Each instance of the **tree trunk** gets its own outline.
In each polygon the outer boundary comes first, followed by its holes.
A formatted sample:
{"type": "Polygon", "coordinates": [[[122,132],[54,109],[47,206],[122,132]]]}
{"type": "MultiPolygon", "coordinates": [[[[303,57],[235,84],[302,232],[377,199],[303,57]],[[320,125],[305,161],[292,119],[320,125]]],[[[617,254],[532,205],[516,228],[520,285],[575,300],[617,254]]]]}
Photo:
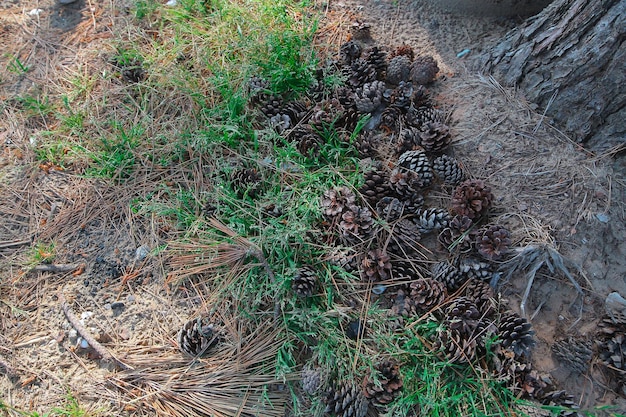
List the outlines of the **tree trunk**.
{"type": "Polygon", "coordinates": [[[496,45],[480,58],[480,66],[505,85],[521,87],[527,98],[535,103],[574,139],[596,150],[605,150],[619,144],[626,143],[626,71],[626,0],[555,0],[551,5],[510,32],[496,45]]]}

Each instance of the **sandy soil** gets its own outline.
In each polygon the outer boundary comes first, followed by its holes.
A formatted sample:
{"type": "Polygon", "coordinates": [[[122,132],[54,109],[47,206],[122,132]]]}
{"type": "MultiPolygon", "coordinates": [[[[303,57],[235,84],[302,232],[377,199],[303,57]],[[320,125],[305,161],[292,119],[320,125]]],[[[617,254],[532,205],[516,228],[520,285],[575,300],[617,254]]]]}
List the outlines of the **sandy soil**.
{"type": "MultiPolygon", "coordinates": [[[[329,3],[328,16],[342,22],[356,17],[369,23],[376,42],[392,47],[407,42],[420,54],[431,54],[440,62],[441,73],[432,91],[438,101],[453,109],[454,152],[472,175],[489,180],[497,198],[496,211],[502,223],[510,227],[518,245],[543,244],[554,245],[567,260],[578,283],[585,289],[581,297],[565,276],[542,269],[531,290],[527,308],[539,341],[534,357],[536,367],[549,373],[585,407],[613,403],[626,412],[626,401],[606,389],[604,377],[595,365],[581,375],[554,359],[550,350],[555,341],[571,336],[590,338],[604,309],[604,299],[613,290],[626,296],[625,161],[587,151],[571,141],[515,89],[501,86],[487,75],[473,70],[472,59],[518,23],[520,19],[450,15],[417,1],[360,0],[329,3]]],[[[0,311],[0,393],[10,403],[33,410],[45,410],[63,400],[68,389],[93,409],[116,409],[116,398],[102,397],[109,370],[96,366],[63,315],[56,292],[70,293],[85,326],[120,353],[141,346],[159,346],[175,350],[174,331],[204,304],[195,291],[183,292],[175,297],[163,290],[163,261],[157,256],[146,259],[144,254],[168,239],[170,231],[153,218],[151,222],[127,210],[130,202],[117,188],[61,172],[32,167],[33,155],[29,144],[43,126],[25,125],[9,105],[0,128],[4,148],[0,160],[0,214],[4,219],[0,234],[1,273],[3,277],[0,311]],[[84,274],[23,272],[18,267],[29,255],[27,241],[53,237],[62,248],[58,262],[84,264],[84,274]],[[57,227],[74,223],[74,229],[57,227]]],[[[2,79],[0,97],[4,100],[63,79],[48,80],[47,72],[67,74],[98,68],[101,52],[109,50],[110,27],[125,16],[123,7],[83,1],[62,8],[50,0],[4,0],[0,6],[0,47],[38,65],[27,77],[2,79]]],[[[515,306],[519,306],[526,284],[525,276],[517,275],[503,285],[502,294],[515,306]]],[[[154,179],[138,172],[138,187],[150,187],[154,179]]]]}

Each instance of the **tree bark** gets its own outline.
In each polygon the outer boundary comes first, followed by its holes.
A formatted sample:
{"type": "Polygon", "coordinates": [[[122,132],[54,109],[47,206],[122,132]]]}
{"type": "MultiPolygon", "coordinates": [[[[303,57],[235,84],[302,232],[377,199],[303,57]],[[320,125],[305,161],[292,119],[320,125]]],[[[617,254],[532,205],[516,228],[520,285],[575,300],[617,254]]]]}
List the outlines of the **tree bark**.
{"type": "Polygon", "coordinates": [[[596,150],[604,150],[626,142],[626,43],[626,0],[556,0],[541,12],[507,34],[500,42],[479,58],[479,65],[484,70],[490,72],[503,84],[521,88],[529,100],[535,103],[574,139],[587,145],[596,150]]]}

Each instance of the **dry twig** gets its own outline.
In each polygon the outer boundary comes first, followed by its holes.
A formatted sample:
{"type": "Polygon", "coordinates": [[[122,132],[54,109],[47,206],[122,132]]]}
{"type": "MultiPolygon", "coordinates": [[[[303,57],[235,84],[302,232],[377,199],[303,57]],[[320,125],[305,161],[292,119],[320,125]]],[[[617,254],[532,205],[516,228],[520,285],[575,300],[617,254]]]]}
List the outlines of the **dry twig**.
{"type": "Polygon", "coordinates": [[[58,297],[65,315],[68,320],[84,340],[86,340],[91,347],[101,356],[102,360],[109,362],[113,362],[123,369],[130,369],[130,367],[116,358],[88,332],[86,328],[81,324],[79,320],[73,312],[63,294],[59,291],[58,297]]]}

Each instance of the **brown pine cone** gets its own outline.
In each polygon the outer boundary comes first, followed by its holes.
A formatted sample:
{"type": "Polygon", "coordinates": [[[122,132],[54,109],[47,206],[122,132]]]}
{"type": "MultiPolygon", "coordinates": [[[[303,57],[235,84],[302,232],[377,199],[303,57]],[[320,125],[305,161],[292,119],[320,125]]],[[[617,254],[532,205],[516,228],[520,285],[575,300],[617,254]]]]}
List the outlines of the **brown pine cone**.
{"type": "Polygon", "coordinates": [[[362,269],[362,275],[365,280],[372,281],[384,281],[390,278],[391,266],[390,258],[384,250],[380,249],[375,249],[367,252],[361,263],[362,269]]]}
{"type": "Polygon", "coordinates": [[[422,195],[423,188],[423,183],[418,173],[413,171],[407,170],[403,168],[396,168],[390,172],[389,183],[391,189],[395,194],[399,200],[403,201],[411,199],[415,195],[422,195]]]}
{"type": "Polygon", "coordinates": [[[427,122],[420,127],[420,142],[423,149],[430,154],[439,154],[447,149],[451,141],[451,137],[449,127],[445,124],[433,122],[427,122]]]}
{"type": "Polygon", "coordinates": [[[255,198],[261,190],[261,184],[262,178],[258,171],[254,168],[241,168],[232,173],[232,185],[237,194],[240,199],[247,195],[251,198],[255,198]]]}
{"type": "Polygon", "coordinates": [[[362,52],[362,48],[358,42],[351,40],[340,45],[339,52],[339,57],[341,62],[345,65],[350,65],[357,59],[361,57],[362,52]]]}
{"type": "Polygon", "coordinates": [[[432,56],[419,56],[413,61],[411,69],[411,78],[414,83],[424,85],[428,85],[434,81],[439,70],[437,63],[432,56]]]}
{"type": "Polygon", "coordinates": [[[498,328],[498,334],[503,348],[510,349],[515,353],[516,357],[527,356],[531,348],[535,346],[535,341],[533,337],[534,333],[529,322],[524,318],[512,311],[507,311],[502,314],[497,324],[498,328]]]}
{"type": "Polygon", "coordinates": [[[377,78],[377,69],[369,62],[362,58],[356,58],[349,66],[342,69],[347,78],[347,84],[354,88],[357,88],[367,83],[375,81],[377,78]]]}
{"type": "Polygon", "coordinates": [[[399,290],[394,307],[394,311],[398,314],[405,316],[409,316],[420,315],[432,310],[441,304],[447,296],[447,291],[444,283],[428,278],[421,278],[412,282],[406,290],[399,290]]]}
{"type": "Polygon", "coordinates": [[[362,57],[376,70],[376,77],[380,80],[384,79],[384,75],[386,71],[387,67],[387,62],[386,53],[377,46],[371,46],[363,51],[362,57]]]}
{"type": "Polygon", "coordinates": [[[325,191],[321,199],[321,206],[323,215],[330,219],[339,216],[351,206],[354,205],[356,197],[355,193],[349,188],[345,186],[341,186],[325,191]]]}
{"type": "Polygon", "coordinates": [[[419,129],[412,127],[405,127],[398,132],[393,138],[393,143],[397,154],[401,155],[406,152],[416,150],[420,148],[421,139],[419,133],[419,129]]]}
{"type": "Polygon", "coordinates": [[[408,258],[413,256],[418,253],[421,247],[419,243],[421,237],[417,226],[414,221],[408,218],[402,218],[391,224],[390,235],[388,239],[388,245],[387,249],[389,252],[402,258],[408,258]]]}
{"type": "Polygon", "coordinates": [[[463,182],[454,190],[451,202],[451,208],[454,213],[462,216],[466,216],[473,220],[485,215],[490,207],[494,197],[489,186],[488,186],[481,180],[476,180],[470,179],[463,182]]]}
{"type": "Polygon", "coordinates": [[[399,393],[402,388],[403,384],[399,370],[399,366],[394,360],[385,360],[376,367],[376,377],[367,377],[364,381],[363,393],[371,402],[377,405],[385,405],[390,403],[399,393]]]}
{"type": "Polygon", "coordinates": [[[339,225],[342,236],[348,243],[357,243],[364,242],[373,232],[373,226],[374,222],[372,218],[372,212],[367,208],[355,205],[351,205],[341,216],[341,221],[339,225]]]}
{"type": "Polygon", "coordinates": [[[497,225],[493,225],[479,229],[476,233],[475,242],[479,254],[489,261],[493,261],[501,259],[504,254],[506,254],[511,243],[510,232],[504,227],[497,225]]]}
{"type": "Polygon", "coordinates": [[[447,227],[443,228],[438,237],[440,243],[451,253],[460,252],[464,253],[470,251],[475,239],[475,231],[472,230],[473,222],[469,217],[456,215],[450,221],[447,227]]]}
{"type": "Polygon", "coordinates": [[[376,206],[378,202],[392,194],[392,190],[389,183],[389,173],[380,163],[364,174],[364,184],[359,188],[359,192],[364,200],[371,206],[376,206]]]}
{"type": "Polygon", "coordinates": [[[207,353],[211,347],[215,346],[219,340],[214,330],[214,326],[210,324],[207,318],[198,317],[185,323],[178,333],[177,337],[180,350],[185,353],[194,357],[203,355],[207,353]]]}
{"type": "Polygon", "coordinates": [[[489,317],[496,313],[498,307],[493,288],[486,282],[472,278],[467,281],[464,293],[465,297],[473,301],[478,308],[481,314],[481,317],[489,317]]]}
{"type": "Polygon", "coordinates": [[[384,109],[381,115],[380,120],[380,128],[389,132],[398,132],[402,126],[403,112],[402,108],[394,104],[391,104],[384,109]]]}

